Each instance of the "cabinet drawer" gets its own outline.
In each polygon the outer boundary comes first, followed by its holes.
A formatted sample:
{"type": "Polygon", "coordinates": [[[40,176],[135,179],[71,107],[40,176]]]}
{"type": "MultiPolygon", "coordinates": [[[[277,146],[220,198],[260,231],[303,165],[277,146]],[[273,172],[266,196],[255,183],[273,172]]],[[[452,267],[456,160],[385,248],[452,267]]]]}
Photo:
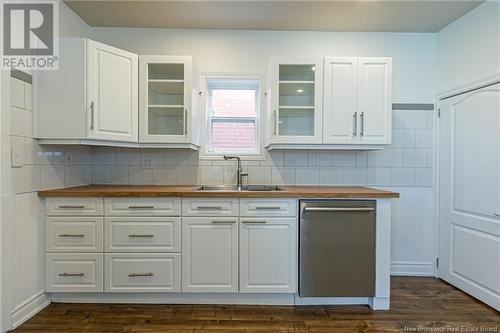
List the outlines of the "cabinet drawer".
{"type": "Polygon", "coordinates": [[[238,199],[183,199],[182,210],[183,216],[238,216],[238,199]]]}
{"type": "Polygon", "coordinates": [[[105,291],[110,292],[179,292],[181,277],[180,254],[125,254],[106,254],[105,257],[106,262],[105,267],[106,274],[105,291]]]}
{"type": "Polygon", "coordinates": [[[240,199],[240,216],[246,216],[250,217],[254,216],[285,217],[289,217],[296,216],[296,199],[273,199],[271,198],[267,199],[240,199]]]}
{"type": "Polygon", "coordinates": [[[46,215],[85,215],[98,216],[103,215],[103,198],[46,198],[46,215]]]}
{"type": "Polygon", "coordinates": [[[51,252],[102,252],[103,246],[103,217],[48,217],[46,220],[46,251],[51,252]]]}
{"type": "Polygon", "coordinates": [[[181,225],[179,217],[119,217],[105,218],[105,236],[106,234],[105,244],[106,252],[180,252],[181,234],[181,225]]]}
{"type": "Polygon", "coordinates": [[[104,198],[106,216],[180,216],[180,198],[104,198]]]}
{"type": "Polygon", "coordinates": [[[103,254],[81,253],[60,254],[58,253],[48,253],[46,256],[46,292],[103,292],[103,254]]]}

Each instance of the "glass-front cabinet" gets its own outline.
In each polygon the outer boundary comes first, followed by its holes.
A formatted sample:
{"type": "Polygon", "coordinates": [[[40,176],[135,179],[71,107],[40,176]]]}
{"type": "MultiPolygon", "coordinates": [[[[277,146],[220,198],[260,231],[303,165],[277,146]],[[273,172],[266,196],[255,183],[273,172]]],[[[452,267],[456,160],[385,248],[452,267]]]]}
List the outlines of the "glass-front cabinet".
{"type": "Polygon", "coordinates": [[[272,58],[270,68],[271,99],[270,130],[270,144],[277,143],[309,144],[322,142],[322,130],[321,126],[322,108],[322,59],[310,58],[272,58]]]}
{"type": "Polygon", "coordinates": [[[180,143],[198,145],[198,138],[195,129],[196,123],[192,121],[198,111],[199,99],[196,87],[196,71],[190,56],[140,56],[140,115],[139,123],[140,143],[160,143],[171,144],[180,143]]]}

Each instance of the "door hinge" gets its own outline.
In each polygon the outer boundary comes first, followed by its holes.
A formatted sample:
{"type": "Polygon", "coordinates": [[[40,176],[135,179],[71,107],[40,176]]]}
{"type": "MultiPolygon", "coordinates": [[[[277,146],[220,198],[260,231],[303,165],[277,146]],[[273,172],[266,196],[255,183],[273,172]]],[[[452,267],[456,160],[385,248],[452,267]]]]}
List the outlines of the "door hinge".
{"type": "Polygon", "coordinates": [[[438,118],[440,118],[441,114],[441,110],[442,109],[438,108],[438,118]]]}
{"type": "Polygon", "coordinates": [[[436,258],[436,268],[439,268],[439,258],[436,258]]]}

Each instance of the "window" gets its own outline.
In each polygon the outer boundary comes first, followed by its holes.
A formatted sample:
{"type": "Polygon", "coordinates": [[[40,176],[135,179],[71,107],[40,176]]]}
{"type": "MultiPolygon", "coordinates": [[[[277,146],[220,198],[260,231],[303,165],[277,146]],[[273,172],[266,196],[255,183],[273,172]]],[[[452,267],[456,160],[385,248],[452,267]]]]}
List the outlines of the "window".
{"type": "Polygon", "coordinates": [[[217,78],[211,77],[205,79],[206,90],[205,99],[205,125],[204,155],[209,156],[219,156],[223,154],[254,155],[260,155],[260,143],[260,78],[252,77],[231,77],[217,78]]]}

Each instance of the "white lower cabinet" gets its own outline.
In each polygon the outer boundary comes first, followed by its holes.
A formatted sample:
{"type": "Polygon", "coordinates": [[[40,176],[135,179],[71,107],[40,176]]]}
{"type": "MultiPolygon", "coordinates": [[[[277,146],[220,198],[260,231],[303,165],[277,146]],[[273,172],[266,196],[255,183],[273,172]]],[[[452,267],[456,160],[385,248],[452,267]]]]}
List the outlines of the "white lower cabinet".
{"type": "Polygon", "coordinates": [[[103,292],[103,255],[96,253],[46,253],[46,292],[103,292]]]}
{"type": "Polygon", "coordinates": [[[182,273],[183,277],[182,292],[238,292],[238,225],[236,217],[191,217],[182,219],[182,273]]]}
{"type": "Polygon", "coordinates": [[[166,253],[136,254],[115,253],[111,254],[105,254],[105,292],[180,292],[181,288],[181,266],[179,253],[166,253]]]}
{"type": "Polygon", "coordinates": [[[239,253],[240,259],[240,292],[251,293],[263,293],[268,292],[277,293],[281,292],[286,293],[291,293],[295,292],[296,260],[296,245],[295,218],[240,218],[240,249],[239,253]]]}

